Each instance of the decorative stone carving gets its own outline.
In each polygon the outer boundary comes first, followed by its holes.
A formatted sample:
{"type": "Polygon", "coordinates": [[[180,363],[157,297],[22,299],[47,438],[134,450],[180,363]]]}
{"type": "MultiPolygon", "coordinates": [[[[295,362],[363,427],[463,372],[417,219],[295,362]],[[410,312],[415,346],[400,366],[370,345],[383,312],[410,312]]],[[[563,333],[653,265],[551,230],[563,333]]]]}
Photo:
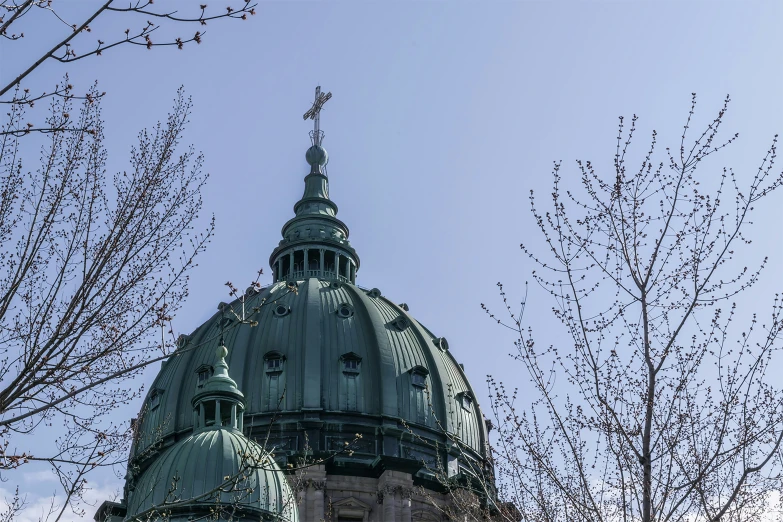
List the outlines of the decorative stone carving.
{"type": "Polygon", "coordinates": [[[387,496],[393,496],[397,495],[404,499],[410,500],[413,494],[413,489],[405,486],[389,484],[384,486],[378,490],[377,495],[378,503],[381,504],[383,503],[383,499],[387,496]]]}
{"type": "Polygon", "coordinates": [[[371,510],[371,506],[352,496],[338,501],[332,502],[331,507],[334,514],[338,520],[344,517],[358,518],[359,516],[364,521],[368,521],[371,510]]]}
{"type": "Polygon", "coordinates": [[[321,491],[325,490],[326,486],[326,481],[324,480],[316,480],[308,479],[307,482],[307,486],[308,488],[312,488],[317,491],[321,491]]]}
{"type": "Polygon", "coordinates": [[[309,489],[312,489],[316,491],[324,491],[326,488],[326,480],[309,479],[305,479],[295,484],[296,491],[305,491],[309,489]]]}

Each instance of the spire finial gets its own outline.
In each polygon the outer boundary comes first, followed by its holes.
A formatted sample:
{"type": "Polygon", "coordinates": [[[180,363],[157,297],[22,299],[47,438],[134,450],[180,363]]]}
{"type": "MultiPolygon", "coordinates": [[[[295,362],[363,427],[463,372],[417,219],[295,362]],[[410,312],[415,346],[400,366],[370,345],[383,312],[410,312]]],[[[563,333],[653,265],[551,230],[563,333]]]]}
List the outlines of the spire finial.
{"type": "Polygon", "coordinates": [[[320,113],[324,105],[332,96],[331,91],[325,94],[321,92],[321,87],[317,85],[315,92],[315,98],[311,107],[303,116],[303,120],[314,119],[314,129],[310,135],[314,146],[320,146],[323,138],[324,134],[320,129],[320,113]]]}
{"type": "Polygon", "coordinates": [[[310,133],[313,143],[306,151],[305,158],[311,169],[304,179],[305,183],[303,196],[294,206],[295,217],[286,222],[281,231],[283,238],[270,256],[270,265],[273,269],[275,282],[296,280],[296,278],[319,277],[326,279],[354,282],[359,263],[358,256],[348,240],[349,231],[347,226],[336,217],[337,205],[329,199],[329,183],[325,167],[329,159],[327,151],[321,145],[324,134],[320,129],[320,113],[326,103],[332,96],[331,92],[322,93],[319,85],[315,91],[315,97],[311,107],[303,116],[303,120],[314,119],[314,129],[310,133]]]}
{"type": "Polygon", "coordinates": [[[215,351],[215,355],[214,374],[208,379],[212,381],[224,381],[234,387],[236,387],[236,383],[230,378],[228,371],[229,369],[225,359],[228,354],[228,348],[221,342],[215,351]]]}

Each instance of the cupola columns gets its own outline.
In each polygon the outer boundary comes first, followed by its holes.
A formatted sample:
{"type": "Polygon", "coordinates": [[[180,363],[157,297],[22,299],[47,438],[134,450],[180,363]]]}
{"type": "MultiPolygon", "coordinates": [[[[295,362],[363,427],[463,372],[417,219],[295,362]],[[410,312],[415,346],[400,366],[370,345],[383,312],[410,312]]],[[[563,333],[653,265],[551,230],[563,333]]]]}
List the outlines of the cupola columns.
{"type": "Polygon", "coordinates": [[[216,350],[216,362],[214,366],[214,374],[208,378],[201,389],[197,392],[192,401],[193,409],[194,430],[198,430],[210,428],[231,428],[239,431],[243,431],[243,415],[245,407],[244,396],[228,373],[228,366],[225,360],[228,350],[222,343],[216,350]]]}

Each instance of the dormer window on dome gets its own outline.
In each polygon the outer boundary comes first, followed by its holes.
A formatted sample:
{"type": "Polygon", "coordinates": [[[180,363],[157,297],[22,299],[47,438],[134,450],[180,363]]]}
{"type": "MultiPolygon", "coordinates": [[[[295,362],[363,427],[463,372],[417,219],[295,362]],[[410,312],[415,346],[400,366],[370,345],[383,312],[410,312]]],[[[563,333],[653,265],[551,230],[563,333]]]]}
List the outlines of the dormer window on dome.
{"type": "Polygon", "coordinates": [[[426,388],[426,379],[429,373],[429,371],[422,366],[418,365],[410,369],[409,372],[412,385],[416,387],[422,388],[426,388]]]}
{"type": "Polygon", "coordinates": [[[211,365],[203,364],[197,368],[195,372],[197,375],[197,385],[200,389],[204,384],[214,373],[214,369],[211,365]]]}
{"type": "Polygon", "coordinates": [[[340,409],[344,411],[358,411],[359,397],[359,384],[362,357],[353,352],[349,352],[340,356],[340,361],[342,368],[342,377],[339,385],[339,393],[340,409]]]}
{"type": "Polygon", "coordinates": [[[359,372],[362,358],[357,354],[353,352],[348,353],[344,354],[340,357],[342,364],[342,369],[344,373],[349,374],[358,374],[359,372]]]}
{"type": "Polygon", "coordinates": [[[456,397],[458,401],[464,410],[468,411],[472,411],[474,398],[470,392],[460,392],[456,397]]]}
{"type": "Polygon", "coordinates": [[[285,358],[280,352],[275,351],[271,351],[264,355],[265,369],[266,373],[277,373],[282,372],[284,364],[285,358]]]}
{"type": "Polygon", "coordinates": [[[153,389],[150,394],[148,400],[148,406],[149,410],[153,410],[157,408],[160,404],[161,398],[164,390],[157,389],[153,389]]]}

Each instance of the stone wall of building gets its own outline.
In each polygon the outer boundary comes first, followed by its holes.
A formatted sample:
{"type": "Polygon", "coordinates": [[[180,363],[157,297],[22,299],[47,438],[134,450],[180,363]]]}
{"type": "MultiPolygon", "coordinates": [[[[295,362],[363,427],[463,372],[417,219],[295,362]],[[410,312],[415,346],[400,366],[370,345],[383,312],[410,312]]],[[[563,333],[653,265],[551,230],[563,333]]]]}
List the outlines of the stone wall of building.
{"type": "Polygon", "coordinates": [[[445,495],[438,493],[421,491],[414,487],[412,475],[406,473],[386,470],[378,478],[344,475],[327,474],[323,465],[317,465],[300,471],[294,480],[296,489],[300,520],[335,522],[444,522],[448,520],[434,504],[445,505],[449,501],[445,495]]]}

